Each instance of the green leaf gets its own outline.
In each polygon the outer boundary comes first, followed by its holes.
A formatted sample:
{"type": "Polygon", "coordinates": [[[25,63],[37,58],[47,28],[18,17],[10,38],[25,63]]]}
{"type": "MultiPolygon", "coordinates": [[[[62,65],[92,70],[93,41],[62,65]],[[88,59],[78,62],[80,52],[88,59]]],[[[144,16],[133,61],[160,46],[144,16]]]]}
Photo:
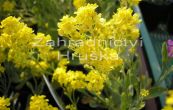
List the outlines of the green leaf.
{"type": "Polygon", "coordinates": [[[159,84],[167,78],[173,71],[173,64],[172,66],[164,71],[161,75],[158,81],[157,80],[157,84],[159,84]]]}
{"type": "Polygon", "coordinates": [[[128,106],[127,108],[128,105],[127,93],[126,95],[126,93],[122,93],[121,98],[121,110],[127,110],[128,106]]]}
{"type": "Polygon", "coordinates": [[[93,108],[95,108],[100,107],[100,106],[97,102],[93,101],[89,103],[89,106],[93,108]]]}
{"type": "Polygon", "coordinates": [[[37,91],[38,94],[41,94],[43,91],[45,84],[42,80],[38,86],[37,91]]]}
{"type": "Polygon", "coordinates": [[[159,96],[160,96],[167,91],[167,89],[162,87],[152,87],[149,91],[149,96],[148,96],[144,99],[147,99],[145,100],[155,98],[159,96]]]}
{"type": "Polygon", "coordinates": [[[167,63],[168,59],[167,46],[166,42],[165,41],[162,45],[162,61],[163,65],[165,63],[167,63]]]}
{"type": "Polygon", "coordinates": [[[31,90],[34,95],[35,92],[33,85],[29,82],[26,82],[27,87],[31,90]]]}

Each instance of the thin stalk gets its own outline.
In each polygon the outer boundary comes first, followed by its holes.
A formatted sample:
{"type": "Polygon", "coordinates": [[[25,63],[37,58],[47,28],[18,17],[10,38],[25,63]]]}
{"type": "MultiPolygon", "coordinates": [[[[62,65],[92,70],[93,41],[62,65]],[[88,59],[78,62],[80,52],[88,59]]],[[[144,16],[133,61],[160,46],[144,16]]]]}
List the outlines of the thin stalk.
{"type": "Polygon", "coordinates": [[[51,94],[58,106],[59,106],[60,110],[64,110],[64,109],[59,100],[58,99],[57,95],[56,95],[54,90],[53,89],[53,88],[45,75],[43,73],[43,77],[46,84],[51,94]]]}

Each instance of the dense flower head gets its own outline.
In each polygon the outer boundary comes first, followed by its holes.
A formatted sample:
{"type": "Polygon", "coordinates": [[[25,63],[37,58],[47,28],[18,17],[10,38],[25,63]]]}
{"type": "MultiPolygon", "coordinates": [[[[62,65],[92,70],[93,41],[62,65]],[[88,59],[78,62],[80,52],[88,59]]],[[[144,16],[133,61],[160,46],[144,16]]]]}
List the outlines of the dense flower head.
{"type": "Polygon", "coordinates": [[[86,88],[90,91],[95,93],[99,95],[100,94],[101,94],[102,89],[103,91],[104,85],[106,78],[105,76],[100,74],[99,72],[95,70],[91,70],[86,77],[86,81],[88,82],[86,88]]]}
{"type": "Polygon", "coordinates": [[[29,54],[32,47],[32,46],[30,42],[34,41],[33,40],[34,36],[32,29],[27,27],[24,23],[19,22],[20,19],[15,18],[10,16],[11,17],[8,17],[2,21],[0,26],[2,31],[1,30],[2,34],[0,36],[0,47],[4,49],[4,52],[6,48],[8,51],[8,55],[6,56],[8,61],[12,61],[14,62],[16,67],[24,67],[24,65],[26,65],[28,57],[29,54]]]}
{"type": "Polygon", "coordinates": [[[43,60],[49,60],[49,56],[51,51],[49,50],[52,50],[52,47],[46,43],[51,40],[51,36],[50,35],[46,35],[42,33],[36,33],[38,34],[34,37],[33,46],[34,47],[38,49],[39,57],[43,60]]]}
{"type": "Polygon", "coordinates": [[[149,91],[150,90],[142,89],[140,93],[141,96],[144,97],[148,96],[149,95],[149,91]]]}
{"type": "Polygon", "coordinates": [[[82,45],[72,46],[70,44],[69,48],[73,50],[76,56],[77,55],[85,59],[80,59],[79,58],[81,64],[86,64],[92,66],[96,69],[102,73],[109,73],[113,68],[117,67],[123,63],[121,58],[119,56],[122,50],[121,48],[113,48],[110,46],[106,46],[102,44],[96,43],[96,45],[91,45],[86,43],[89,41],[96,40],[97,43],[99,39],[100,40],[103,40],[108,41],[112,39],[117,40],[115,39],[121,40],[123,39],[135,41],[139,35],[139,30],[137,26],[138,23],[140,22],[139,17],[137,14],[133,14],[132,10],[125,7],[122,7],[118,9],[117,13],[115,13],[111,19],[107,21],[103,18],[102,19],[101,14],[96,13],[96,8],[99,7],[95,4],[88,4],[88,5],[81,7],[75,12],[75,16],[71,16],[67,15],[62,18],[60,23],[58,23],[58,31],[60,35],[69,38],[69,40],[82,40],[83,44],[82,45]],[[104,58],[100,59],[100,55],[104,56],[102,57],[104,58]],[[105,58],[109,57],[109,59],[105,58]],[[86,55],[87,57],[85,60],[86,55]]]}
{"type": "Polygon", "coordinates": [[[166,104],[171,105],[173,105],[173,91],[172,90],[168,92],[169,96],[166,100],[166,104]]]}
{"type": "Polygon", "coordinates": [[[64,68],[57,68],[54,73],[53,76],[53,81],[57,81],[64,89],[67,93],[70,93],[77,89],[80,89],[85,88],[85,81],[84,83],[85,79],[85,74],[82,73],[84,72],[78,71],[71,71],[71,70],[66,72],[66,69],[64,68]]]}
{"type": "Polygon", "coordinates": [[[113,15],[112,19],[110,19],[107,23],[108,28],[109,26],[109,32],[110,36],[114,36],[115,35],[114,39],[125,39],[136,40],[139,36],[139,30],[137,26],[138,23],[140,23],[139,16],[138,14],[133,14],[133,13],[132,9],[124,7],[121,8],[120,7],[114,15],[113,15]]]}
{"type": "Polygon", "coordinates": [[[83,72],[79,71],[70,71],[72,70],[66,71],[66,69],[64,68],[57,68],[54,73],[53,75],[53,79],[52,80],[57,82],[62,86],[66,93],[71,93],[76,90],[81,89],[86,89],[99,95],[103,89],[105,80],[106,78],[101,74],[97,71],[95,70],[90,71],[86,76],[83,72]]]}
{"type": "Polygon", "coordinates": [[[63,58],[59,61],[58,66],[62,68],[66,68],[66,64],[67,65],[70,63],[68,59],[64,58],[63,58]]]}
{"type": "MultiPolygon", "coordinates": [[[[139,30],[137,24],[140,22],[138,14],[133,14],[133,11],[131,9],[124,7],[119,8],[110,20],[106,21],[100,14],[96,12],[97,4],[88,4],[85,6],[81,6],[74,14],[74,16],[70,16],[68,15],[64,16],[58,24],[58,31],[59,35],[63,36],[71,40],[78,41],[82,41],[76,45],[69,45],[69,48],[74,51],[73,55],[79,58],[81,64],[87,65],[91,69],[88,74],[84,74],[78,71],[67,71],[66,68],[57,68],[53,75],[53,81],[57,81],[66,91],[73,91],[77,89],[81,89],[82,88],[87,90],[98,95],[100,94],[104,87],[105,80],[107,79],[110,71],[115,68],[123,64],[123,60],[119,56],[122,50],[120,47],[118,51],[117,48],[111,47],[99,42],[101,40],[108,41],[112,39],[116,39],[120,40],[125,39],[135,41],[139,35],[139,30]],[[94,41],[95,39],[95,43],[87,43],[94,41]]],[[[147,91],[144,91],[140,94],[144,97],[149,94],[147,91]]]]}
{"type": "Polygon", "coordinates": [[[10,107],[10,99],[4,97],[0,97],[0,110],[10,110],[9,105],[10,107]]]}
{"type": "Polygon", "coordinates": [[[166,99],[166,106],[161,110],[173,110],[173,90],[169,90],[171,91],[168,91],[168,97],[166,99]]]}
{"type": "Polygon", "coordinates": [[[61,23],[58,23],[58,27],[61,29],[58,29],[58,31],[61,36],[65,36],[69,38],[72,36],[70,35],[74,35],[73,38],[76,39],[80,38],[80,34],[76,32],[75,28],[76,30],[76,25],[75,27],[76,23],[76,20],[72,17],[70,17],[67,15],[65,16],[61,19],[61,23]],[[78,34],[78,36],[75,35],[78,34]]]}
{"type": "Polygon", "coordinates": [[[72,104],[71,105],[67,105],[65,108],[68,110],[77,110],[76,106],[72,104]]]}
{"type": "Polygon", "coordinates": [[[73,0],[73,5],[76,6],[74,7],[78,9],[79,8],[82,6],[86,5],[86,0],[73,0]]]}
{"type": "Polygon", "coordinates": [[[81,7],[75,12],[75,17],[67,15],[62,18],[60,23],[58,23],[58,27],[59,27],[58,31],[60,35],[66,37],[70,39],[76,39],[74,40],[84,39],[90,36],[93,38],[98,38],[98,36],[101,40],[100,36],[101,37],[103,33],[99,33],[102,31],[103,32],[105,20],[102,17],[101,19],[101,14],[98,14],[95,10],[98,6],[95,4],[88,4],[87,6],[81,7]]]}
{"type": "Polygon", "coordinates": [[[85,6],[79,8],[75,13],[76,16],[70,16],[68,15],[64,16],[58,24],[58,31],[60,35],[66,37],[70,39],[82,39],[95,38],[104,39],[108,37],[116,37],[116,39],[119,38],[125,38],[129,39],[131,38],[136,39],[139,35],[139,30],[137,26],[140,22],[138,14],[133,14],[133,10],[129,8],[125,7],[122,7],[118,8],[117,13],[115,13],[111,19],[107,21],[103,18],[102,18],[100,13],[99,15],[96,11],[96,8],[99,6],[95,4],[89,4],[85,6]]]}
{"type": "Polygon", "coordinates": [[[45,95],[35,95],[31,97],[29,106],[29,110],[58,110],[58,108],[56,107],[54,107],[47,102],[49,102],[48,98],[47,100],[45,95]]]}
{"type": "Polygon", "coordinates": [[[119,58],[117,51],[113,49],[109,48],[105,48],[99,45],[99,44],[94,45],[90,45],[86,42],[89,40],[86,40],[83,45],[79,46],[80,47],[73,49],[75,50],[75,54],[73,54],[77,57],[79,57],[80,62],[83,64],[91,65],[96,69],[102,73],[109,73],[109,71],[113,69],[115,67],[117,67],[122,64],[122,60],[123,59],[119,58]]]}
{"type": "Polygon", "coordinates": [[[11,16],[9,17],[8,17],[1,22],[0,29],[0,53],[0,72],[2,72],[5,70],[4,69],[1,65],[4,61],[6,61],[13,62],[17,68],[31,68],[31,73],[32,71],[33,75],[38,76],[42,74],[40,73],[44,73],[44,71],[48,69],[50,65],[48,64],[52,61],[57,61],[58,63],[59,57],[58,59],[59,53],[57,50],[53,50],[51,46],[47,43],[52,40],[50,35],[46,35],[42,33],[40,33],[34,34],[32,29],[30,28],[25,24],[21,22],[20,23],[20,18],[16,18],[11,16]]]}
{"type": "Polygon", "coordinates": [[[28,28],[25,24],[20,22],[20,20],[19,22],[20,18],[16,18],[11,16],[9,17],[8,17],[1,22],[1,26],[0,27],[3,28],[2,33],[7,33],[5,34],[12,35],[17,33],[21,33],[19,32],[23,29],[29,31],[31,31],[30,34],[31,32],[32,34],[32,29],[28,28]]]}
{"type": "Polygon", "coordinates": [[[75,13],[76,15],[75,19],[76,19],[77,26],[77,30],[78,30],[82,33],[88,33],[93,37],[94,37],[93,34],[94,36],[94,31],[100,30],[98,29],[102,27],[100,27],[102,23],[101,20],[101,14],[99,14],[95,11],[98,6],[99,5],[93,4],[88,4],[87,6],[79,8],[75,13]]]}
{"type": "Polygon", "coordinates": [[[6,11],[11,12],[15,7],[15,2],[13,1],[5,0],[2,5],[3,11],[6,11]]]}
{"type": "Polygon", "coordinates": [[[46,70],[47,70],[49,66],[49,64],[47,62],[43,61],[37,62],[33,60],[30,60],[27,65],[27,66],[31,68],[31,73],[35,76],[39,77],[43,74],[46,74],[44,73],[45,71],[46,70]]]}

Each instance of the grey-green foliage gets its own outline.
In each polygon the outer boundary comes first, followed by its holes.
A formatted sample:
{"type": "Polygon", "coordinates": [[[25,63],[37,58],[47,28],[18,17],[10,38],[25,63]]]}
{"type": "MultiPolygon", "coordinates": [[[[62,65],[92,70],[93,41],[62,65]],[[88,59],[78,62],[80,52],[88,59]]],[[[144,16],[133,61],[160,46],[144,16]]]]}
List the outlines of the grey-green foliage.
{"type": "Polygon", "coordinates": [[[92,101],[90,102],[90,106],[93,107],[99,107],[106,108],[109,110],[141,110],[145,105],[145,100],[146,100],[157,97],[164,93],[166,90],[167,89],[157,86],[150,87],[151,83],[151,79],[144,75],[139,74],[139,70],[136,68],[139,68],[139,61],[133,61],[129,60],[127,65],[123,65],[121,70],[120,72],[116,70],[112,71],[110,74],[109,80],[106,81],[104,90],[102,95],[98,97],[97,97],[92,101]],[[144,88],[145,89],[149,91],[149,95],[147,96],[141,96],[141,92],[144,88]]]}

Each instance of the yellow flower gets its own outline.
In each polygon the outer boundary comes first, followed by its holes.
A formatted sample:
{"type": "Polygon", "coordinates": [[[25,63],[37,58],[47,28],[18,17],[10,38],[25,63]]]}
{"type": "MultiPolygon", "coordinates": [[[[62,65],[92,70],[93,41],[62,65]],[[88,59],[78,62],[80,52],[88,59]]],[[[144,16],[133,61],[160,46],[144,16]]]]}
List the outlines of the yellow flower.
{"type": "Polygon", "coordinates": [[[49,27],[49,23],[47,23],[49,22],[45,23],[45,28],[48,28],[49,27]]]}
{"type": "Polygon", "coordinates": [[[30,68],[31,68],[31,71],[32,75],[37,76],[35,77],[40,77],[42,74],[46,74],[44,72],[49,68],[49,64],[47,62],[43,61],[37,62],[33,60],[28,60],[28,64],[25,65],[30,68]]]}
{"type": "Polygon", "coordinates": [[[42,61],[40,61],[39,63],[40,69],[41,67],[44,71],[45,70],[49,67],[47,63],[48,62],[42,61]]]}
{"type": "Polygon", "coordinates": [[[107,26],[109,27],[109,33],[110,35],[108,36],[116,36],[112,38],[117,39],[123,40],[122,39],[132,40],[136,40],[139,36],[139,30],[137,26],[137,24],[139,24],[140,23],[139,16],[138,14],[133,14],[133,10],[129,8],[124,7],[117,9],[117,13],[114,14],[112,19],[107,22],[107,26]]]}
{"type": "Polygon", "coordinates": [[[173,90],[171,90],[168,92],[169,96],[168,98],[167,96],[166,103],[166,104],[171,105],[173,105],[173,90]]]}
{"type": "Polygon", "coordinates": [[[75,90],[78,89],[85,88],[86,83],[85,82],[85,74],[82,73],[84,72],[78,71],[67,71],[66,73],[66,69],[61,67],[62,68],[57,68],[54,73],[53,75],[53,79],[51,80],[58,82],[64,89],[66,93],[71,93],[75,90]]]}
{"type": "Polygon", "coordinates": [[[52,81],[56,81],[62,86],[67,84],[66,81],[67,83],[67,79],[66,68],[57,68],[54,72],[52,79],[52,81]]]}
{"type": "Polygon", "coordinates": [[[8,53],[7,57],[8,61],[13,61],[16,67],[20,67],[24,68],[27,63],[28,58],[29,59],[30,52],[32,48],[30,43],[33,39],[34,37],[33,30],[25,25],[25,24],[18,21],[21,20],[11,16],[9,17],[8,17],[2,21],[0,26],[2,29],[2,33],[0,37],[1,47],[9,50],[8,53]],[[9,42],[6,42],[7,41],[9,42]]]}
{"type": "Polygon", "coordinates": [[[67,37],[67,38],[76,40],[85,38],[85,34],[88,33],[92,36],[98,38],[98,36],[93,36],[95,35],[104,36],[98,32],[103,32],[104,22],[105,21],[102,17],[101,19],[101,14],[96,14],[98,13],[94,10],[98,7],[96,4],[89,4],[84,7],[79,8],[75,13],[76,15],[75,17],[69,16],[67,15],[62,18],[60,23],[58,23],[58,33],[62,36],[67,37]]]}
{"type": "Polygon", "coordinates": [[[106,79],[104,75],[103,77],[100,73],[97,73],[99,72],[95,70],[91,70],[86,77],[86,81],[88,82],[87,87],[88,90],[97,94],[98,95],[100,95],[102,90],[103,90],[104,86],[104,83],[106,79]]]}
{"type": "Polygon", "coordinates": [[[140,93],[141,96],[144,97],[148,96],[149,95],[149,91],[145,89],[142,89],[140,93]]]}
{"type": "Polygon", "coordinates": [[[173,110],[173,107],[171,105],[167,105],[161,110],[173,110]]]}
{"type": "Polygon", "coordinates": [[[65,108],[68,110],[77,110],[76,106],[74,105],[67,105],[65,108]]]}
{"type": "Polygon", "coordinates": [[[52,47],[51,46],[47,44],[50,40],[51,42],[51,36],[50,35],[46,35],[42,33],[37,33],[37,34],[34,39],[36,40],[33,41],[33,45],[32,46],[38,49],[39,53],[40,53],[39,56],[42,60],[46,60],[46,61],[50,59],[48,58],[50,53],[49,53],[52,49],[52,47]]]}
{"type": "Polygon", "coordinates": [[[62,58],[59,62],[58,65],[59,67],[66,68],[66,65],[70,63],[69,62],[66,58],[62,58]]]}
{"type": "Polygon", "coordinates": [[[78,9],[75,13],[76,15],[75,20],[76,18],[76,22],[78,25],[76,27],[79,31],[81,34],[82,35],[83,33],[87,34],[85,33],[89,33],[91,37],[92,35],[94,38],[94,35],[103,27],[101,27],[103,22],[102,22],[101,18],[101,14],[99,14],[95,11],[98,6],[97,4],[88,4],[84,7],[82,7],[78,9]]]}
{"type": "Polygon", "coordinates": [[[0,65],[0,73],[3,73],[5,69],[5,68],[0,65]]]}
{"type": "Polygon", "coordinates": [[[23,29],[21,28],[27,28],[28,29],[24,23],[20,23],[20,20],[19,22],[20,18],[16,18],[11,16],[9,17],[8,17],[1,22],[1,26],[0,26],[2,29],[2,33],[7,33],[5,34],[11,35],[19,32],[23,29]]]}
{"type": "Polygon", "coordinates": [[[169,90],[168,93],[168,97],[166,99],[166,106],[161,110],[173,110],[173,90],[169,90]]]}
{"type": "Polygon", "coordinates": [[[64,68],[57,68],[54,73],[53,76],[52,81],[55,81],[59,83],[63,88],[67,94],[69,94],[78,89],[86,89],[97,94],[98,95],[100,94],[103,89],[104,85],[104,83],[106,79],[105,75],[103,75],[97,71],[95,70],[91,70],[86,76],[83,72],[79,71],[70,71],[72,70],[66,71],[66,69],[64,68]]]}
{"type": "Polygon", "coordinates": [[[60,60],[60,52],[56,50],[57,51],[50,51],[48,55],[48,61],[56,61],[60,60]]]}
{"type": "Polygon", "coordinates": [[[46,96],[42,95],[35,95],[31,97],[29,106],[29,110],[58,110],[58,108],[54,107],[48,103],[49,101],[50,100],[46,99],[46,96]]]}
{"type": "Polygon", "coordinates": [[[140,22],[138,14],[133,14],[133,10],[125,7],[120,7],[110,20],[106,21],[105,19],[101,17],[101,14],[96,13],[97,4],[88,4],[85,6],[81,7],[75,12],[75,16],[65,16],[62,18],[60,23],[58,23],[58,31],[60,35],[69,38],[69,40],[73,40],[75,41],[82,40],[82,44],[76,45],[69,45],[69,48],[74,51],[73,55],[79,58],[80,63],[90,66],[92,68],[94,68],[101,73],[107,74],[113,69],[118,67],[123,64],[123,60],[118,56],[123,52],[124,47],[117,47],[105,46],[104,44],[100,44],[99,41],[101,40],[108,41],[113,39],[114,40],[125,40],[123,39],[135,41],[139,36],[139,30],[137,26],[140,22]],[[93,44],[88,44],[89,41],[95,41],[93,44]]]}
{"type": "MultiPolygon", "coordinates": [[[[58,53],[58,51],[52,51],[52,47],[46,43],[52,40],[50,35],[46,35],[42,33],[37,33],[37,35],[34,34],[32,29],[30,28],[25,24],[21,22],[20,23],[20,18],[16,18],[11,16],[9,17],[8,17],[1,22],[0,28],[2,33],[0,35],[0,52],[5,53],[5,55],[1,54],[0,55],[0,64],[6,59],[9,61],[13,62],[17,68],[23,68],[27,67],[31,68],[32,72],[34,72],[35,75],[39,75],[40,73],[44,73],[43,69],[45,70],[49,67],[48,62],[55,58],[55,54],[56,52],[58,53]],[[38,59],[40,62],[38,64],[34,63],[36,61],[31,61],[36,55],[39,59],[38,59]],[[1,49],[8,50],[6,53],[1,49]]],[[[4,68],[0,67],[0,70],[3,71],[3,69],[4,68]]],[[[57,62],[58,60],[58,55],[57,56],[57,62]]]]}
{"type": "Polygon", "coordinates": [[[70,85],[73,90],[85,88],[86,83],[85,82],[85,74],[83,72],[79,71],[68,71],[67,74],[68,79],[67,79],[69,82],[69,87],[70,85]]]}
{"type": "Polygon", "coordinates": [[[15,8],[15,4],[13,0],[13,2],[11,2],[7,0],[5,0],[3,4],[2,5],[4,11],[9,11],[10,12],[15,8]]]}
{"type": "Polygon", "coordinates": [[[119,58],[117,51],[113,49],[109,48],[105,48],[99,45],[100,44],[93,45],[89,45],[86,40],[86,42],[82,43],[84,44],[82,45],[77,48],[73,49],[75,52],[75,56],[78,57],[79,57],[80,63],[90,65],[88,66],[92,66],[100,72],[103,73],[110,73],[108,72],[115,68],[119,66],[123,63],[121,58],[119,58]]]}
{"type": "Polygon", "coordinates": [[[74,7],[78,9],[79,8],[85,5],[86,5],[86,0],[73,0],[73,5],[76,6],[74,7]]]}
{"type": "Polygon", "coordinates": [[[10,108],[8,108],[10,105],[10,99],[9,98],[1,97],[0,98],[0,110],[10,110],[10,108]]]}
{"type": "Polygon", "coordinates": [[[74,17],[70,17],[67,15],[62,18],[60,23],[58,23],[58,27],[59,27],[58,31],[59,35],[64,36],[68,38],[72,38],[70,37],[73,36],[72,39],[80,39],[81,37],[80,33],[76,31],[77,27],[76,26],[76,19],[74,17]]]}

